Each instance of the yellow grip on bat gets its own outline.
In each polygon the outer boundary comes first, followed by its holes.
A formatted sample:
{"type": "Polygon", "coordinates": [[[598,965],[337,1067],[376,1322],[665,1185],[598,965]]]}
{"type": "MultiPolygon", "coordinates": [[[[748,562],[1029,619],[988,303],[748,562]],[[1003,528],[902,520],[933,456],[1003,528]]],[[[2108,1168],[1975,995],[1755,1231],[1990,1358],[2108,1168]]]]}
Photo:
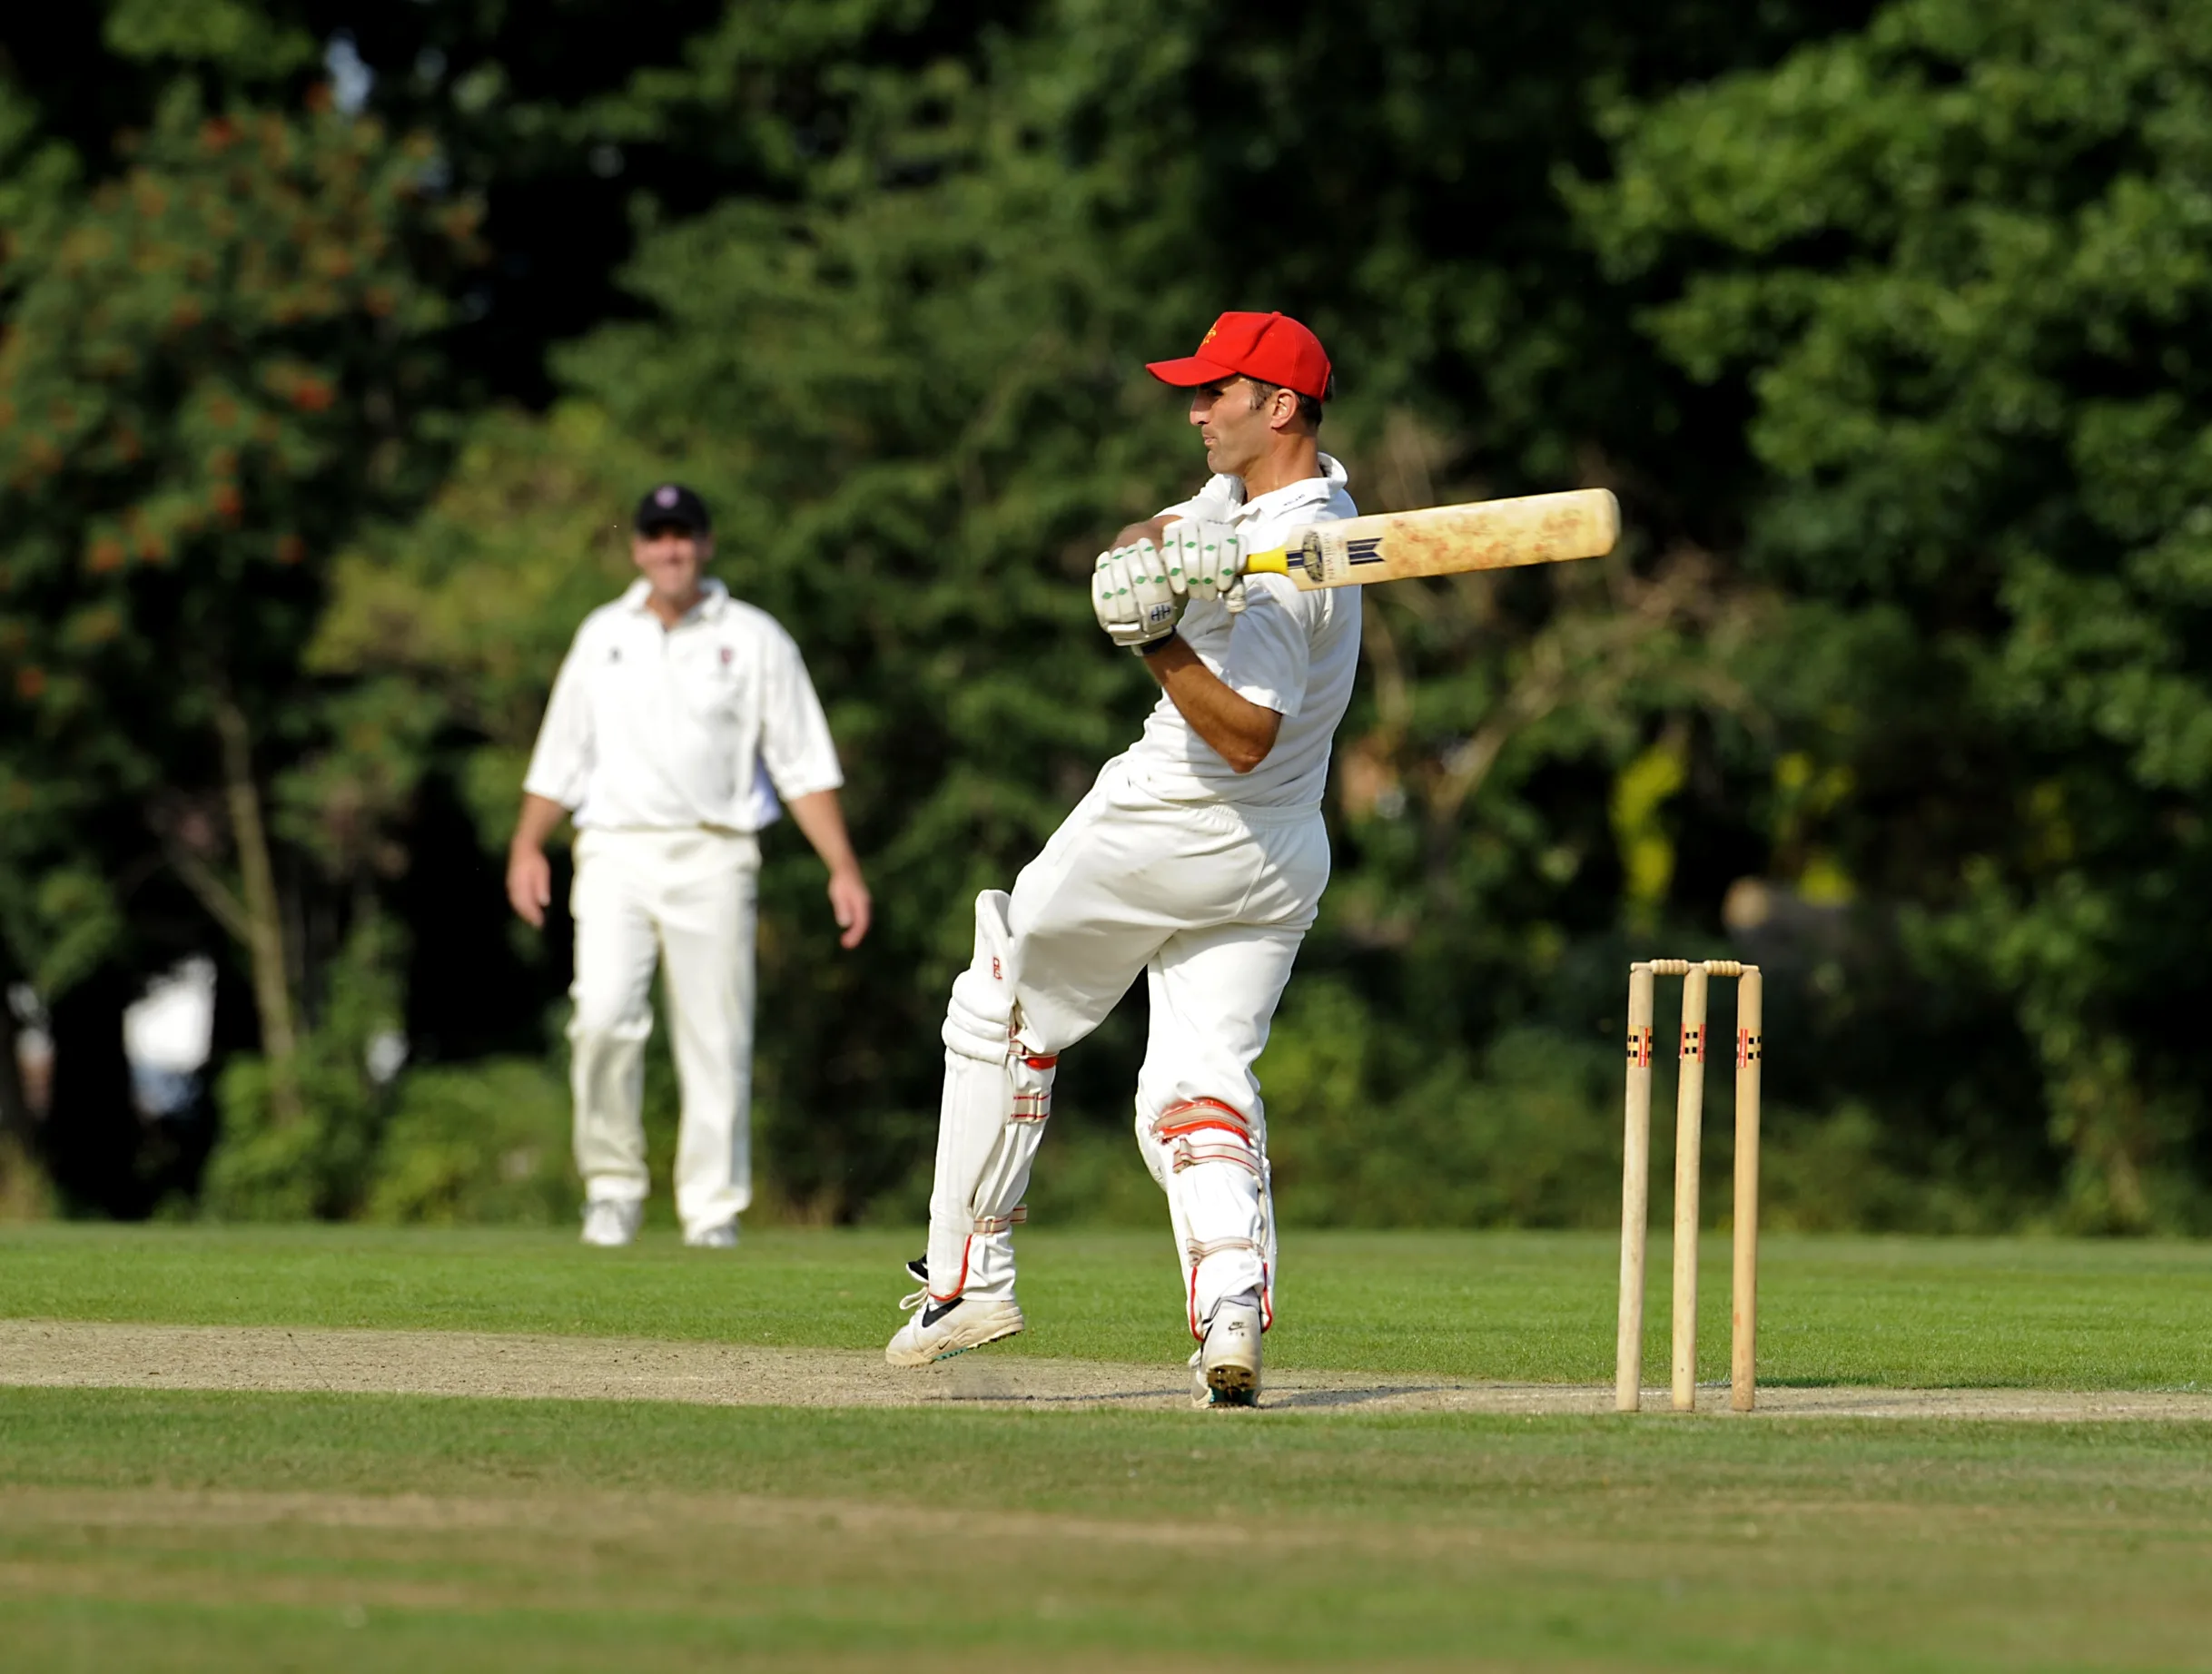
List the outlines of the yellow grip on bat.
{"type": "Polygon", "coordinates": [[[1288,548],[1279,547],[1252,554],[1244,562],[1242,573],[1249,575],[1257,574],[1289,575],[1288,548]]]}

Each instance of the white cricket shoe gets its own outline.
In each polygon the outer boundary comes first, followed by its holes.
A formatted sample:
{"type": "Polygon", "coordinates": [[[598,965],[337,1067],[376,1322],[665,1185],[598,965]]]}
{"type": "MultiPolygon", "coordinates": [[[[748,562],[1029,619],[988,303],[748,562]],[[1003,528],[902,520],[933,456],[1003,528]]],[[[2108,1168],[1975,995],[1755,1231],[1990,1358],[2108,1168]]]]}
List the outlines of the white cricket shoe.
{"type": "Polygon", "coordinates": [[[903,1299],[902,1305],[913,1314],[886,1346],[885,1360],[894,1366],[921,1366],[1021,1333],[1025,1327],[1024,1316],[1015,1301],[960,1298],[943,1304],[931,1300],[925,1288],[903,1299]]]}
{"type": "Polygon", "coordinates": [[[714,1226],[687,1230],[683,1238],[686,1247],[710,1249],[735,1249],[739,1242],[738,1229],[736,1221],[731,1221],[714,1226]]]}
{"type": "Polygon", "coordinates": [[[1192,1355],[1193,1403],[1198,1408],[1253,1407],[1258,1404],[1261,1381],[1262,1319],[1257,1305],[1232,1299],[1219,1305],[1200,1350],[1192,1355]]]}
{"type": "Polygon", "coordinates": [[[596,1199],[588,1202],[585,1208],[581,1239],[587,1245],[602,1247],[618,1247],[629,1245],[637,1235],[642,1214],[642,1205],[637,1202],[609,1199],[596,1199]]]}

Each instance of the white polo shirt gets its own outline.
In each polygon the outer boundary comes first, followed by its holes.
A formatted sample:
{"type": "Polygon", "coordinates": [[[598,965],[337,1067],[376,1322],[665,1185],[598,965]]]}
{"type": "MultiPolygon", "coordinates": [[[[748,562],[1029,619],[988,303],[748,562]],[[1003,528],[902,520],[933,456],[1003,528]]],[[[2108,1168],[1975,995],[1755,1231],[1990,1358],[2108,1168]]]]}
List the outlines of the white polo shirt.
{"type": "MultiPolygon", "coordinates": [[[[1302,592],[1285,576],[1261,576],[1246,578],[1247,607],[1234,614],[1220,602],[1192,602],[1178,630],[1209,669],[1240,695],[1285,717],[1272,750],[1253,772],[1241,775],[1196,734],[1165,693],[1148,717],[1141,738],[1121,757],[1138,783],[1166,801],[1213,801],[1259,807],[1318,807],[1325,789],[1333,736],[1348,704],[1358,670],[1360,643],[1360,588],[1351,586],[1302,592]]],[[[1167,508],[1160,516],[1235,524],[1254,552],[1279,545],[1295,527],[1358,516],[1343,466],[1325,453],[1318,458],[1325,476],[1300,480],[1246,502],[1240,478],[1219,474],[1193,498],[1167,508]]]]}
{"type": "Polygon", "coordinates": [[[673,627],[665,627],[647,607],[649,586],[642,579],[583,622],[557,677],[525,781],[525,791],[569,807],[579,828],[661,830],[708,827],[754,833],[779,817],[778,792],[787,800],[843,785],[830,730],[795,642],[768,614],[731,598],[721,581],[705,580],[702,601],[673,627]]]}

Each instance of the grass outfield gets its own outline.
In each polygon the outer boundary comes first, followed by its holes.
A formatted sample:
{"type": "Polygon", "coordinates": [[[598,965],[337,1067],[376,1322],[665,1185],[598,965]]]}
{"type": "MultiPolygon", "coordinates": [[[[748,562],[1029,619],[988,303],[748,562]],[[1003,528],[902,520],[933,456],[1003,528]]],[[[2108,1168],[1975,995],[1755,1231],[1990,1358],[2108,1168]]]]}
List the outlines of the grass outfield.
{"type": "MultiPolygon", "coordinates": [[[[179,1323],[483,1330],[868,1348],[889,1338],[918,1233],[751,1232],[736,1254],[685,1251],[668,1233],[619,1252],[588,1250],[554,1233],[311,1228],[224,1229],[35,1225],[0,1228],[0,1317],[179,1323]]],[[[1760,1376],[1767,1384],[2212,1389],[2212,1244],[1771,1236],[1762,1247],[1760,1376]]],[[[1617,1249],[1612,1237],[1574,1234],[1291,1232],[1269,1361],[1285,1368],[1417,1372],[1524,1382],[1605,1384],[1611,1381],[1617,1249]]],[[[1172,1251],[1160,1234],[1026,1230],[1021,1240],[1028,1334],[992,1353],[1175,1364],[1187,1354],[1172,1251]]],[[[1710,1236],[1701,1285],[1701,1378],[1726,1376],[1728,1295],[1725,1238],[1710,1236]]],[[[1646,1376],[1664,1377],[1668,1248],[1653,1243],[1646,1376]]]]}
{"type": "Polygon", "coordinates": [[[967,1668],[1004,1659],[1052,1668],[1417,1666],[1806,1670],[2204,1668],[2212,1628],[2212,1426],[1334,1418],[913,1410],[874,1412],[38,1390],[0,1392],[0,1665],[28,1669],[694,1669],[754,1658],[785,1668],[967,1668]]]}
{"type": "MultiPolygon", "coordinates": [[[[952,1668],[1009,1660],[1073,1669],[1178,1666],[1804,1669],[2182,1669],[2212,1666],[2212,1424],[1516,1418],[1319,1412],[1217,1414],[985,1409],[839,1410],[0,1387],[0,1669],[404,1670],[952,1668]]],[[[755,1237],[733,1258],[651,1243],[610,1256],[534,1235],[38,1226],[0,1229],[0,1315],[174,1323],[486,1329],[869,1347],[887,1334],[909,1236],[790,1232],[755,1237]]],[[[2212,1381],[2212,1249],[2183,1246],[1773,1239],[1765,1270],[1764,1375],[1771,1381],[2183,1387],[2212,1381]]],[[[1600,1383],[1610,1374],[1611,1241],[1571,1236],[1295,1235],[1278,1364],[1600,1383]]],[[[1173,1275],[1161,1237],[1041,1232],[1025,1237],[1026,1354],[1179,1361],[1173,1275]]]]}

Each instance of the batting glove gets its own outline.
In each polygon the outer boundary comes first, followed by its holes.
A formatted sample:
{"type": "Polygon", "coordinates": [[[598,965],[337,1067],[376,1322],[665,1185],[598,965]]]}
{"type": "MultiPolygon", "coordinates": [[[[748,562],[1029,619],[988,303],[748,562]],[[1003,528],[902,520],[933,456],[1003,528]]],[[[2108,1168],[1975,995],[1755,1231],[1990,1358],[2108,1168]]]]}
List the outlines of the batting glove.
{"type": "Polygon", "coordinates": [[[1240,610],[1244,601],[1242,573],[1246,552],[1244,538],[1235,526],[1202,520],[1186,520],[1169,525],[1163,536],[1162,551],[1171,585],[1195,600],[1222,600],[1233,610],[1240,610]]]}
{"type": "Polygon", "coordinates": [[[1160,551],[1146,539],[1130,547],[1115,548],[1100,556],[1093,576],[1093,607],[1100,625],[1117,645],[1141,653],[1172,635],[1189,600],[1172,588],[1160,551]]]}

